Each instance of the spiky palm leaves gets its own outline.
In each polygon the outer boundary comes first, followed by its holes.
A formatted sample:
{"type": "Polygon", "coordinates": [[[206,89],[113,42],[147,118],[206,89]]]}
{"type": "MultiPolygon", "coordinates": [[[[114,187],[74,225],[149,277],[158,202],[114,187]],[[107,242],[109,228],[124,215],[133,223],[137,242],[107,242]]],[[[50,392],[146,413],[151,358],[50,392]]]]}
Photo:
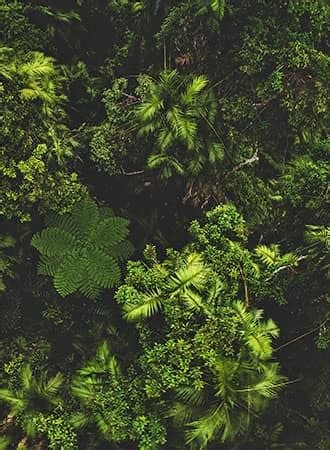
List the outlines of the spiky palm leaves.
{"type": "Polygon", "coordinates": [[[192,327],[186,326],[194,336],[193,330],[197,323],[204,324],[203,335],[207,334],[207,327],[218,327],[214,333],[200,340],[187,336],[191,345],[195,345],[196,359],[195,363],[203,373],[203,381],[202,386],[181,385],[176,391],[177,401],[171,409],[170,414],[178,425],[186,427],[186,437],[187,445],[200,449],[205,448],[211,440],[217,439],[225,441],[246,429],[250,421],[262,408],[267,400],[275,396],[277,392],[285,383],[277,364],[270,362],[272,355],[272,339],[278,336],[278,328],[272,320],[262,320],[262,310],[250,309],[241,301],[232,302],[230,306],[221,306],[222,301],[221,296],[224,287],[219,284],[216,273],[203,261],[202,254],[191,253],[179,259],[176,266],[168,270],[166,284],[157,290],[150,292],[127,291],[129,301],[123,305],[127,320],[138,321],[145,320],[154,314],[162,312],[166,321],[175,328],[171,319],[173,313],[176,318],[178,306],[188,311],[192,327]],[[227,333],[222,326],[230,330],[227,337],[235,335],[234,351],[229,355],[221,348],[227,333]],[[214,340],[214,345],[210,343],[210,353],[204,353],[200,346],[206,340],[214,340]],[[224,314],[221,325],[216,325],[222,313],[224,314]],[[200,358],[205,361],[200,367],[200,358]]]}
{"type": "Polygon", "coordinates": [[[80,370],[72,383],[72,391],[83,407],[81,411],[73,415],[71,421],[74,427],[79,428],[84,428],[90,425],[95,425],[106,440],[112,440],[112,436],[113,432],[109,418],[113,413],[113,409],[106,399],[107,395],[106,391],[109,385],[119,383],[121,375],[121,370],[115,357],[111,353],[107,342],[103,342],[97,351],[96,357],[80,370]]]}
{"type": "Polygon", "coordinates": [[[192,310],[198,311],[200,310],[205,312],[206,306],[199,292],[205,285],[209,273],[209,269],[202,259],[200,255],[196,253],[190,253],[183,261],[181,266],[174,274],[169,277],[168,288],[168,292],[161,292],[157,290],[144,293],[133,303],[126,303],[124,306],[125,318],[130,321],[136,321],[145,319],[155,314],[161,310],[166,302],[179,301],[185,304],[186,307],[192,310]]]}
{"type": "Polygon", "coordinates": [[[209,442],[217,437],[222,442],[232,439],[236,435],[244,431],[249,427],[250,421],[261,409],[266,401],[276,396],[277,392],[285,383],[284,378],[278,374],[278,364],[257,364],[251,361],[224,359],[219,359],[211,370],[212,376],[211,381],[202,389],[197,389],[190,386],[183,387],[176,392],[178,400],[169,413],[178,425],[186,425],[187,429],[186,436],[186,442],[193,448],[202,449],[206,448],[209,442]]]}
{"type": "Polygon", "coordinates": [[[20,387],[16,389],[0,389],[0,400],[10,406],[9,415],[15,417],[19,416],[24,428],[25,432],[29,435],[33,436],[35,432],[35,425],[34,418],[36,414],[48,412],[51,407],[58,404],[59,400],[58,393],[63,381],[62,374],[58,374],[48,380],[45,373],[38,378],[34,377],[31,369],[28,365],[23,367],[21,372],[20,387]]]}
{"type": "Polygon", "coordinates": [[[109,208],[99,208],[91,199],[85,199],[75,205],[71,213],[54,217],[50,224],[51,226],[33,236],[31,244],[41,253],[38,269],[39,273],[53,277],[55,289],[64,297],[77,291],[90,298],[96,298],[100,292],[102,288],[111,288],[117,284],[121,276],[119,262],[127,258],[132,253],[132,246],[126,238],[128,234],[128,221],[123,218],[115,217],[109,208]]]}
{"type": "Polygon", "coordinates": [[[198,174],[206,163],[215,163],[223,159],[223,149],[215,130],[215,121],[217,113],[217,104],[211,92],[207,89],[208,81],[205,76],[183,77],[176,70],[162,72],[159,77],[159,81],[150,80],[149,92],[137,111],[137,119],[140,127],[139,134],[147,136],[152,135],[155,139],[155,150],[149,157],[148,163],[150,168],[161,168],[163,177],[168,178],[175,174],[198,174]]]}

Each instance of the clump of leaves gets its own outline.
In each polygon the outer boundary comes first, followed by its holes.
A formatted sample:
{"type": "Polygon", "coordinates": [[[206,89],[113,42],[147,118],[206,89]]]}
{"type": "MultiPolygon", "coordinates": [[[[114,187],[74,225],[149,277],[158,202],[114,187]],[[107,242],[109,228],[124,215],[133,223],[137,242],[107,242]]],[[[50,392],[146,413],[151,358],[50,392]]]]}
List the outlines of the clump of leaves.
{"type": "Polygon", "coordinates": [[[126,239],[128,234],[128,220],[114,216],[112,210],[104,207],[99,208],[95,202],[87,198],[76,204],[71,212],[62,216],[56,215],[50,221],[50,226],[41,232],[34,235],[31,244],[42,254],[38,267],[38,273],[53,277],[55,289],[64,297],[77,291],[90,298],[97,298],[102,288],[111,288],[119,282],[121,275],[119,262],[125,260],[132,252],[132,244],[126,239]]]}

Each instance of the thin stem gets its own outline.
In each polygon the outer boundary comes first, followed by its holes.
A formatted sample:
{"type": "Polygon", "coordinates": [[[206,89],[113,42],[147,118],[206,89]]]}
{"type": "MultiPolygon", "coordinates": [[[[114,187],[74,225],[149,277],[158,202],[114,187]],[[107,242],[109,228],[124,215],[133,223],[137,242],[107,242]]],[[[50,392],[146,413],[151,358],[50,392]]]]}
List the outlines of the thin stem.
{"type": "Polygon", "coordinates": [[[298,340],[302,339],[307,336],[317,331],[323,326],[330,320],[328,317],[326,320],[325,320],[319,325],[313,329],[283,344],[275,349],[274,348],[274,352],[279,350],[293,343],[298,341],[298,340]]]}

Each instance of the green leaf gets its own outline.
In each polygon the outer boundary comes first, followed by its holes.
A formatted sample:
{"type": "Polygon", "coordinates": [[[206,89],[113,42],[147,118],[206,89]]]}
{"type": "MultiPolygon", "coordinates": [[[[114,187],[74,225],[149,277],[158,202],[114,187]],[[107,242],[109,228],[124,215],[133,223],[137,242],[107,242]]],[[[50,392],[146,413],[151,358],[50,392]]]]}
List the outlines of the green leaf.
{"type": "Polygon", "coordinates": [[[60,265],[54,277],[54,285],[58,293],[63,297],[73,293],[78,290],[81,285],[83,279],[85,275],[86,265],[84,260],[79,252],[73,252],[66,255],[60,265]]]}
{"type": "Polygon", "coordinates": [[[80,235],[84,237],[90,233],[93,228],[95,228],[99,219],[99,214],[97,205],[94,201],[89,198],[85,198],[85,199],[81,201],[76,203],[72,211],[72,219],[74,220],[75,226],[80,235]]]}
{"type": "Polygon", "coordinates": [[[67,231],[56,228],[51,227],[44,230],[40,233],[34,235],[31,241],[31,245],[35,247],[38,251],[46,256],[52,257],[56,256],[60,256],[74,249],[77,243],[75,237],[67,231]]]}
{"type": "Polygon", "coordinates": [[[146,319],[159,312],[163,305],[163,299],[158,291],[152,291],[152,292],[141,294],[141,303],[132,305],[128,304],[124,305],[124,313],[125,311],[124,317],[129,321],[137,321],[141,320],[146,319]]]}
{"type": "Polygon", "coordinates": [[[128,227],[129,222],[127,219],[118,217],[110,217],[105,219],[98,224],[95,229],[91,236],[91,240],[97,247],[104,248],[108,248],[120,243],[127,237],[129,232],[128,227]]]}
{"type": "Polygon", "coordinates": [[[118,264],[112,256],[107,255],[99,249],[89,249],[86,254],[87,260],[87,267],[88,273],[91,279],[99,286],[105,288],[111,288],[119,281],[121,277],[121,273],[118,264]]]}
{"type": "Polygon", "coordinates": [[[202,90],[204,90],[208,83],[208,79],[205,76],[201,75],[199,76],[195,76],[191,82],[187,87],[185,91],[181,96],[181,100],[183,104],[188,105],[194,102],[202,90]]]}

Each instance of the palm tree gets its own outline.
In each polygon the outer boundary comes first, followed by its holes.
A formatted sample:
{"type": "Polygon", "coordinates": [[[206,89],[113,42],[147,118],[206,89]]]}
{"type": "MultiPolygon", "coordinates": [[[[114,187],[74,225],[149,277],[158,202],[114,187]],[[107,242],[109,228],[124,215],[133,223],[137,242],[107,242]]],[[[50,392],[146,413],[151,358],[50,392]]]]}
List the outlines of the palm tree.
{"type": "Polygon", "coordinates": [[[114,431],[111,426],[109,418],[113,412],[112,408],[107,406],[105,387],[118,382],[121,376],[121,370],[118,361],[111,353],[107,342],[103,342],[98,349],[95,358],[88,362],[86,366],[79,370],[77,376],[73,379],[72,386],[72,392],[79,401],[82,406],[81,410],[72,416],[71,422],[74,427],[79,429],[87,427],[91,425],[95,425],[105,440],[112,441],[112,437],[114,431]],[[94,404],[101,405],[94,408],[94,404]]]}
{"type": "Polygon", "coordinates": [[[219,359],[211,370],[210,378],[203,389],[199,390],[190,386],[183,387],[176,392],[178,400],[169,413],[174,419],[176,424],[186,426],[186,441],[192,448],[205,449],[211,440],[218,439],[222,442],[230,440],[236,435],[248,429],[251,420],[265,405],[266,401],[274,397],[279,389],[285,384],[285,379],[278,372],[278,364],[272,363],[258,363],[252,360],[248,361],[242,358],[237,360],[225,359],[219,359]]]}
{"type": "MultiPolygon", "coordinates": [[[[204,365],[204,387],[181,386],[176,392],[177,400],[170,412],[176,423],[187,427],[186,442],[194,448],[204,449],[210,441],[218,438],[221,442],[230,439],[247,428],[251,418],[255,416],[285,383],[285,378],[279,375],[279,365],[269,361],[272,356],[272,339],[278,336],[278,328],[272,320],[263,320],[262,310],[250,309],[241,301],[236,301],[229,306],[233,323],[237,324],[236,337],[239,349],[234,356],[222,356],[221,351],[215,350],[215,357],[204,365]]],[[[198,315],[198,320],[205,319],[206,323],[216,323],[221,310],[221,298],[222,288],[217,280],[217,276],[198,253],[191,253],[180,259],[178,267],[172,273],[168,271],[166,288],[132,296],[139,303],[123,305],[127,320],[140,321],[162,311],[166,315],[174,301],[198,315]]],[[[197,360],[199,358],[196,347],[197,360]]]]}
{"type": "Polygon", "coordinates": [[[29,365],[25,365],[21,370],[20,385],[18,388],[8,389],[0,389],[0,400],[9,405],[10,409],[8,415],[14,417],[20,416],[24,430],[28,436],[34,436],[36,431],[35,427],[34,418],[38,413],[46,413],[54,406],[58,404],[60,400],[58,393],[63,381],[62,375],[58,372],[53,378],[47,379],[45,373],[38,378],[35,378],[29,365]]]}
{"type": "Polygon", "coordinates": [[[182,76],[174,69],[173,71],[165,71],[160,74],[158,81],[150,79],[148,93],[137,110],[136,115],[139,126],[139,134],[145,136],[153,136],[155,140],[155,150],[149,157],[148,162],[149,168],[161,168],[162,177],[169,178],[175,173],[182,175],[186,172],[195,175],[199,173],[206,163],[214,164],[223,159],[223,148],[215,128],[217,112],[217,104],[212,93],[208,88],[208,79],[204,76],[182,76]]]}

